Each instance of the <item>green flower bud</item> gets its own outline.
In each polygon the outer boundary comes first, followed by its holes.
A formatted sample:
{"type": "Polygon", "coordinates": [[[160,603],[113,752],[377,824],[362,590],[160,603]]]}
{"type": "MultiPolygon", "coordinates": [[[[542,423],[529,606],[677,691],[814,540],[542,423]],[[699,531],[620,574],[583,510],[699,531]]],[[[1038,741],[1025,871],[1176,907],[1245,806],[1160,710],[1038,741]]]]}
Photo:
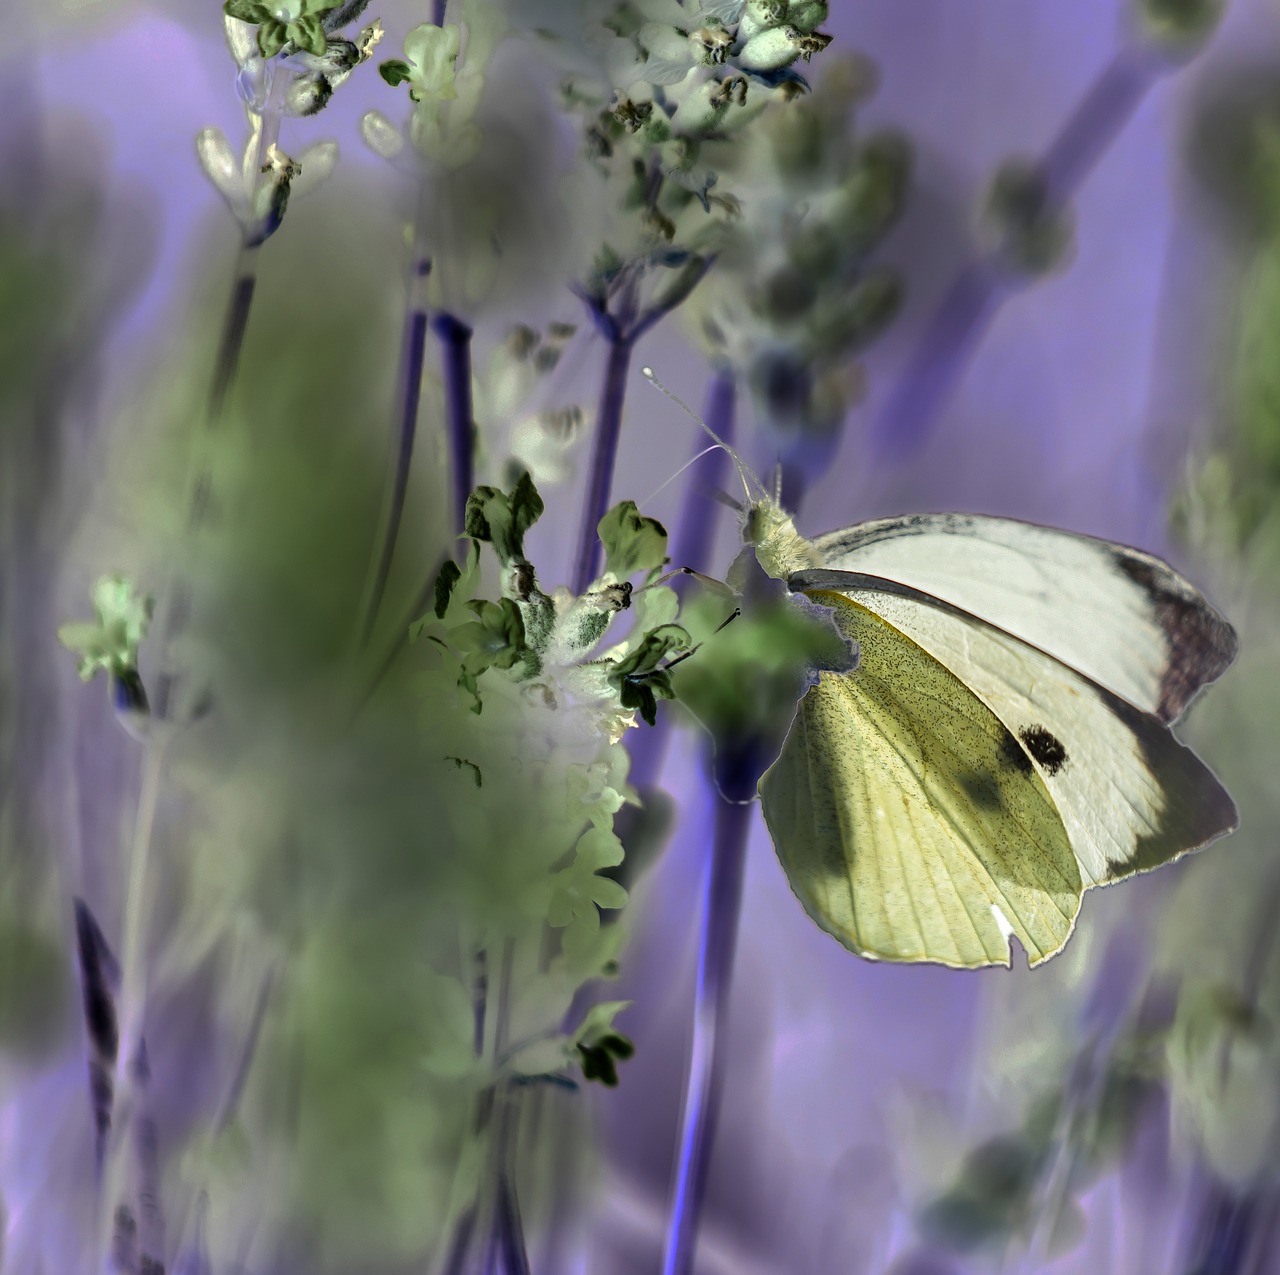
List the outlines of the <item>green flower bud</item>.
{"type": "Polygon", "coordinates": [[[904,295],[903,284],[896,273],[886,268],[866,275],[834,305],[827,308],[815,315],[809,330],[810,341],[820,353],[848,353],[860,350],[872,343],[888,326],[900,310],[904,295]]]}
{"type": "Polygon", "coordinates": [[[745,41],[750,39],[761,32],[780,25],[789,17],[787,0],[748,0],[738,26],[738,39],[745,41]]]}
{"type": "Polygon", "coordinates": [[[1064,264],[1073,246],[1073,224],[1068,210],[1051,205],[1043,175],[1035,165],[1014,159],[1001,166],[989,190],[982,219],[995,241],[997,250],[1006,263],[1020,273],[1034,277],[1047,274],[1064,264]]]}
{"type": "Polygon", "coordinates": [[[810,34],[829,17],[829,0],[793,0],[787,12],[787,19],[789,23],[805,34],[810,34]]]}
{"type": "Polygon", "coordinates": [[[1188,45],[1197,45],[1207,39],[1216,27],[1225,7],[1224,0],[1137,0],[1138,18],[1149,39],[1178,51],[1185,51],[1188,45]]]}
{"type": "Polygon", "coordinates": [[[715,66],[723,64],[734,41],[732,35],[720,25],[709,25],[694,30],[689,34],[688,43],[695,62],[702,65],[715,66]]]}
{"type": "Polygon", "coordinates": [[[788,25],[772,28],[761,32],[748,39],[734,61],[745,70],[764,72],[780,70],[788,66],[801,55],[800,42],[802,34],[797,28],[788,25]]]}
{"type": "Polygon", "coordinates": [[[825,218],[835,230],[842,244],[847,260],[859,260],[880,240],[899,216],[904,202],[911,169],[911,153],[909,145],[900,134],[884,133],[869,139],[860,150],[856,167],[839,191],[825,218]]]}

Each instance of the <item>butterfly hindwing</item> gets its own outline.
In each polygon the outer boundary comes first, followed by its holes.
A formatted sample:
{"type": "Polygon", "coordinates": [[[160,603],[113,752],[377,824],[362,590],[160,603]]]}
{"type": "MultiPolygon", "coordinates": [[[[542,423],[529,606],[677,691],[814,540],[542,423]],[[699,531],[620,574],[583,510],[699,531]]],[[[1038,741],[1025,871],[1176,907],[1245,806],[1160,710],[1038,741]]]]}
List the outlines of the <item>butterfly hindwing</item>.
{"type": "Polygon", "coordinates": [[[860,647],[860,667],[852,674],[823,674],[802,700],[780,756],[760,783],[765,819],[793,889],[816,922],[856,953],[888,960],[933,961],[961,968],[1008,962],[1008,933],[1016,934],[1035,964],[1059,950],[1071,932],[1084,884],[1064,824],[1039,769],[1026,765],[1025,749],[983,701],[909,636],[848,597],[822,592],[813,599],[832,607],[838,626],[860,647]]]}
{"type": "Polygon", "coordinates": [[[1232,830],[1236,824],[1235,805],[1207,767],[1156,716],[1141,711],[1049,655],[974,616],[896,592],[857,589],[856,599],[906,634],[951,671],[989,707],[1022,745],[1027,765],[1039,771],[1062,818],[1086,888],[1157,867],[1232,830]]]}
{"type": "Polygon", "coordinates": [[[1233,660],[1237,646],[1234,630],[1183,577],[1154,556],[1101,540],[1010,519],[945,512],[883,519],[828,534],[812,542],[827,568],[878,575],[906,584],[976,615],[1057,658],[1135,706],[1169,723],[1182,713],[1201,686],[1217,678],[1233,660]]]}

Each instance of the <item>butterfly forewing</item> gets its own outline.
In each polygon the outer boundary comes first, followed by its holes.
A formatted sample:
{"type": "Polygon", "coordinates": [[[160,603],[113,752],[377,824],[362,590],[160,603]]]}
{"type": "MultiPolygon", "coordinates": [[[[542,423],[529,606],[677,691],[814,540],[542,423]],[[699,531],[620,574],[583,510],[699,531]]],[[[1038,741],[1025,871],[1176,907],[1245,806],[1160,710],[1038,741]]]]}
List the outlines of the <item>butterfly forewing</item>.
{"type": "Polygon", "coordinates": [[[1168,722],[1177,718],[1202,686],[1218,677],[1233,660],[1237,645],[1234,630],[1185,579],[1156,557],[1105,541],[1010,519],[947,513],[887,518],[828,534],[813,542],[826,567],[882,576],[906,584],[978,616],[1055,657],[1132,704],[1168,722]]]}
{"type": "Polygon", "coordinates": [[[852,950],[868,957],[969,967],[1009,962],[1008,934],[1016,934],[1035,964],[1061,949],[1072,929],[1084,883],[1066,829],[1039,769],[1026,765],[1025,750],[998,717],[950,671],[909,636],[856,602],[837,593],[811,595],[832,609],[839,627],[860,647],[860,667],[852,674],[823,674],[803,700],[779,758],[760,783],[765,819],[792,887],[814,920],[852,950]]]}

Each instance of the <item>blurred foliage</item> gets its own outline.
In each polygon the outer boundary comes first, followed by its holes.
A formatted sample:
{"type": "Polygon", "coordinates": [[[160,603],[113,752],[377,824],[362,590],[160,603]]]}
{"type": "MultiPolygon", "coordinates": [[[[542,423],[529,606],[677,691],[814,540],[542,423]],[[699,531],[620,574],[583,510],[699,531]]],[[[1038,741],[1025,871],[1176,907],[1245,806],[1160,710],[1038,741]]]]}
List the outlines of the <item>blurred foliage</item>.
{"type": "Polygon", "coordinates": [[[812,474],[820,471],[836,441],[849,406],[861,394],[855,357],[883,333],[903,302],[902,286],[897,273],[872,259],[901,214],[910,177],[912,152],[904,136],[891,131],[861,132],[853,115],[872,93],[876,76],[867,62],[854,56],[828,54],[812,92],[766,113],[748,135],[709,142],[706,150],[740,200],[740,212],[725,229],[718,268],[687,309],[688,323],[713,364],[730,367],[749,387],[758,415],[784,460],[812,474]]]}

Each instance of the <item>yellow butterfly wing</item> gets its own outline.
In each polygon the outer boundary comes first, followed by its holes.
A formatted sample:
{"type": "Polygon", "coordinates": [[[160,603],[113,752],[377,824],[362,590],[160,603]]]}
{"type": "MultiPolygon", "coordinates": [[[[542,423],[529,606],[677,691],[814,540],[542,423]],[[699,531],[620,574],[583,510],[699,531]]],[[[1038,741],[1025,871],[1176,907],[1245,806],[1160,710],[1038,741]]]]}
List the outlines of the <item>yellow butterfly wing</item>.
{"type": "Polygon", "coordinates": [[[997,716],[946,667],[893,625],[842,594],[814,591],[814,600],[832,608],[838,626],[860,647],[860,666],[851,674],[823,673],[801,702],[781,754],[759,784],[765,820],[792,888],[815,921],[851,950],[866,957],[903,961],[929,961],[965,968],[1009,962],[1008,934],[1015,934],[1035,965],[1059,951],[1071,933],[1084,885],[1062,818],[1038,770],[1027,765],[1024,749],[997,716]]]}

